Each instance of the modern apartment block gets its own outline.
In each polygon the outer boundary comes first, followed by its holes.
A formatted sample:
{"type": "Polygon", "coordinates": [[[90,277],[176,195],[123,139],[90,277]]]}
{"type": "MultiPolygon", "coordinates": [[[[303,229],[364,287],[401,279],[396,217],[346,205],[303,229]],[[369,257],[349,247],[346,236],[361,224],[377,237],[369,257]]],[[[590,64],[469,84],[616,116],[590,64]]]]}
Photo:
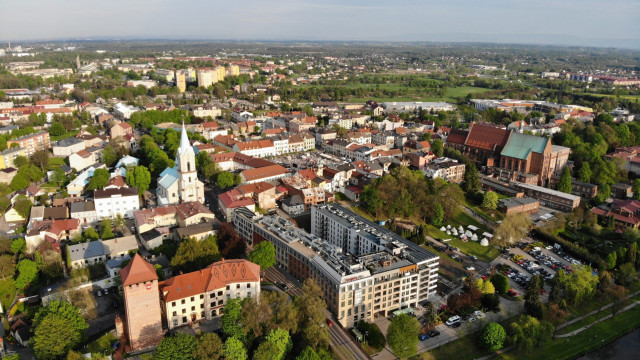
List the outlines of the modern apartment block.
{"type": "Polygon", "coordinates": [[[276,215],[261,217],[243,209],[236,211],[234,225],[241,236],[253,245],[265,240],[273,243],[276,249],[276,263],[301,281],[312,277],[322,288],[329,310],[333,312],[343,327],[352,327],[360,320],[373,321],[376,314],[387,316],[391,311],[412,306],[429,299],[434,295],[437,287],[438,256],[336,204],[312,206],[312,235],[299,228],[285,219],[276,215]]]}
{"type": "Polygon", "coordinates": [[[26,150],[27,156],[32,156],[36,151],[43,150],[48,150],[50,147],[50,137],[48,132],[41,132],[39,133],[30,134],[11,140],[7,141],[7,147],[11,149],[11,145],[15,143],[19,145],[17,146],[26,150]]]}

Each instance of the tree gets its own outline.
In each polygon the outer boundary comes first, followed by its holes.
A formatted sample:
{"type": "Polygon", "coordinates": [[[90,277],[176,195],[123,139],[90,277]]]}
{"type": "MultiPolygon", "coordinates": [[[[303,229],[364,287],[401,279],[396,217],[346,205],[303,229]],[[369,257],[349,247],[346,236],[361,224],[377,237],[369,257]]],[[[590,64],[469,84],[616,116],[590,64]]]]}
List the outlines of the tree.
{"type": "Polygon", "coordinates": [[[296,358],[296,360],[320,360],[320,359],[319,355],[315,352],[313,348],[306,346],[303,350],[296,358]]]}
{"type": "Polygon", "coordinates": [[[260,344],[256,350],[253,359],[258,360],[280,360],[284,359],[288,352],[291,350],[292,346],[291,338],[288,332],[282,329],[273,329],[267,336],[264,342],[260,344]]]}
{"type": "Polygon", "coordinates": [[[228,338],[244,339],[244,332],[242,327],[239,323],[238,319],[239,320],[242,314],[242,307],[244,299],[240,298],[235,298],[227,301],[225,305],[224,312],[221,318],[222,331],[225,337],[228,338]]]}
{"type": "Polygon", "coordinates": [[[11,190],[15,191],[22,190],[28,187],[30,183],[30,179],[24,174],[19,171],[18,172],[14,177],[11,182],[10,185],[11,190]]]}
{"type": "Polygon", "coordinates": [[[441,139],[436,139],[432,142],[431,147],[431,151],[438,157],[442,157],[444,152],[444,148],[443,143],[441,139]]]}
{"type": "Polygon", "coordinates": [[[433,214],[431,218],[431,223],[435,226],[442,226],[444,219],[444,210],[441,204],[436,202],[433,206],[433,214]]]}
{"type": "Polygon", "coordinates": [[[229,172],[224,171],[224,172],[219,173],[216,178],[216,182],[217,186],[221,189],[225,189],[234,185],[234,174],[229,172]]]}
{"type": "Polygon", "coordinates": [[[626,286],[630,285],[634,283],[638,280],[638,274],[633,263],[625,263],[619,267],[616,279],[621,284],[626,286]]]}
{"type": "Polygon", "coordinates": [[[481,293],[482,294],[494,294],[495,292],[495,288],[493,284],[490,279],[483,280],[482,278],[476,280],[476,286],[481,293]]]}
{"type": "Polygon", "coordinates": [[[31,163],[36,166],[37,166],[43,171],[44,171],[48,168],[49,164],[49,154],[48,150],[37,150],[31,157],[31,163]]]}
{"type": "Polygon", "coordinates": [[[494,233],[493,244],[499,246],[507,246],[524,238],[529,232],[531,225],[531,221],[528,214],[524,213],[507,214],[507,216],[498,227],[494,233]]]}
{"type": "Polygon", "coordinates": [[[614,251],[608,254],[606,259],[607,269],[609,269],[610,270],[615,268],[617,263],[617,253],[614,251]]]}
{"type": "Polygon", "coordinates": [[[589,183],[592,175],[592,172],[590,166],[588,162],[583,162],[583,164],[578,172],[577,177],[579,181],[585,182],[589,183]]]}
{"type": "Polygon", "coordinates": [[[30,343],[38,359],[57,359],[67,354],[69,350],[80,344],[83,338],[88,325],[77,308],[66,301],[62,300],[55,300],[50,302],[47,306],[40,309],[36,315],[33,322],[34,335],[30,343]]]}
{"type": "Polygon", "coordinates": [[[231,223],[225,222],[220,227],[217,234],[218,242],[218,246],[222,255],[226,258],[238,258],[242,257],[245,253],[246,244],[240,237],[236,231],[231,223]]]}
{"type": "Polygon", "coordinates": [[[225,360],[245,360],[248,358],[246,349],[242,342],[236,338],[230,336],[225,342],[223,348],[223,355],[225,360]]]}
{"type": "Polygon", "coordinates": [[[118,213],[113,221],[112,225],[118,232],[123,233],[124,231],[127,227],[126,221],[122,215],[123,214],[118,213]]]}
{"type": "Polygon", "coordinates": [[[218,335],[214,333],[203,332],[198,335],[195,349],[193,355],[194,360],[217,360],[221,358],[222,354],[222,342],[218,335]]]}
{"type": "Polygon", "coordinates": [[[193,355],[197,346],[195,337],[192,335],[184,333],[177,333],[172,336],[164,337],[158,345],[154,354],[154,360],[174,360],[172,359],[190,360],[195,359],[193,355]]]}
{"type": "Polygon", "coordinates": [[[24,218],[28,218],[29,217],[31,208],[33,205],[32,201],[27,197],[24,195],[18,195],[18,196],[15,201],[14,205],[14,209],[18,212],[18,214],[24,218]]]}
{"type": "Polygon", "coordinates": [[[530,280],[529,284],[525,292],[525,311],[530,315],[538,319],[542,319],[543,313],[542,303],[540,297],[540,293],[542,289],[543,283],[543,279],[539,276],[532,276],[530,280]]]}
{"type": "Polygon", "coordinates": [[[15,285],[17,290],[23,291],[31,285],[37,283],[38,279],[38,271],[36,263],[31,260],[27,259],[22,259],[18,265],[17,272],[18,270],[18,276],[15,281],[15,285]]]}
{"type": "Polygon", "coordinates": [[[618,312],[622,309],[624,302],[626,298],[626,289],[622,286],[614,284],[608,291],[607,297],[613,301],[612,308],[612,317],[615,317],[618,312]]]}
{"type": "Polygon", "coordinates": [[[471,194],[475,194],[479,192],[481,188],[481,184],[479,175],[476,166],[473,164],[467,164],[462,184],[462,188],[466,193],[471,194]]]}
{"type": "Polygon", "coordinates": [[[497,194],[495,192],[491,191],[487,191],[484,193],[482,205],[483,208],[493,210],[497,208],[499,198],[497,194]]]}
{"type": "Polygon", "coordinates": [[[635,179],[633,182],[632,190],[633,192],[633,198],[637,200],[640,200],[640,179],[635,179]]]}
{"type": "Polygon", "coordinates": [[[592,271],[590,266],[574,266],[574,270],[571,274],[567,274],[561,277],[562,281],[562,285],[567,297],[573,300],[574,305],[584,300],[594,294],[598,281],[598,276],[593,276],[592,271]]]}
{"type": "Polygon", "coordinates": [[[129,186],[133,187],[137,187],[139,195],[141,195],[149,188],[151,181],[151,174],[148,169],[144,166],[136,166],[136,167],[127,171],[126,177],[126,181],[129,186]]]}
{"type": "Polygon", "coordinates": [[[561,308],[558,304],[554,303],[549,303],[546,310],[545,315],[545,321],[549,321],[551,323],[555,326],[562,324],[569,315],[569,313],[561,308]]]}
{"type": "Polygon", "coordinates": [[[23,252],[26,246],[26,242],[24,238],[17,238],[12,241],[11,246],[11,250],[13,253],[17,255],[23,252]]]}
{"type": "Polygon", "coordinates": [[[310,277],[304,281],[302,288],[302,295],[295,298],[294,303],[298,311],[298,319],[299,331],[302,337],[304,344],[312,347],[317,350],[316,348],[328,345],[330,339],[328,329],[325,325],[325,316],[322,310],[326,309],[326,303],[322,298],[322,291],[318,284],[310,277]]]}
{"type": "Polygon", "coordinates": [[[424,313],[421,319],[425,324],[426,326],[433,327],[436,325],[437,321],[437,312],[433,303],[431,302],[427,302],[427,304],[423,307],[424,309],[424,313]]]}
{"type": "Polygon", "coordinates": [[[115,237],[115,236],[112,230],[112,224],[110,219],[108,218],[104,218],[106,219],[103,219],[100,226],[100,230],[101,238],[104,240],[111,239],[115,237]]]}
{"type": "Polygon", "coordinates": [[[83,239],[87,241],[94,241],[99,239],[100,237],[93,227],[88,227],[90,228],[85,229],[82,235],[83,239]]]}
{"type": "Polygon", "coordinates": [[[93,174],[88,184],[87,189],[90,190],[102,189],[106,186],[110,178],[110,174],[108,170],[104,169],[96,169],[93,174]]]}
{"type": "Polygon", "coordinates": [[[491,277],[491,281],[493,284],[497,293],[499,294],[503,294],[503,295],[507,293],[509,288],[509,278],[501,274],[497,273],[491,277]]]}
{"type": "Polygon", "coordinates": [[[54,122],[51,126],[49,130],[50,135],[53,136],[61,136],[65,134],[67,132],[64,126],[64,125],[59,122],[54,122]]]}
{"type": "Polygon", "coordinates": [[[275,248],[273,244],[269,241],[263,241],[258,243],[254,248],[249,254],[248,258],[250,261],[259,265],[262,271],[266,270],[272,266],[276,264],[275,257],[275,248]]]}
{"type": "Polygon", "coordinates": [[[570,194],[572,191],[571,174],[568,167],[565,167],[562,172],[560,178],[559,182],[557,184],[557,190],[566,193],[570,194]]]}
{"type": "Polygon", "coordinates": [[[535,347],[541,345],[550,340],[555,329],[553,325],[546,321],[541,321],[533,317],[525,315],[522,315],[517,322],[511,323],[511,341],[520,348],[530,351],[535,347]]]}
{"type": "Polygon", "coordinates": [[[393,352],[399,359],[406,359],[416,354],[417,350],[418,338],[420,330],[420,325],[416,319],[405,314],[401,314],[392,319],[387,332],[387,341],[393,352]]]}
{"type": "Polygon", "coordinates": [[[504,328],[499,324],[495,322],[491,322],[482,330],[479,341],[481,346],[490,352],[494,352],[502,348],[504,343],[506,339],[506,332],[504,328]]]}
{"type": "Polygon", "coordinates": [[[171,260],[171,265],[176,271],[190,272],[202,269],[207,266],[220,259],[217,242],[215,235],[212,235],[201,241],[198,241],[193,238],[187,238],[181,242],[175,255],[171,260]]]}

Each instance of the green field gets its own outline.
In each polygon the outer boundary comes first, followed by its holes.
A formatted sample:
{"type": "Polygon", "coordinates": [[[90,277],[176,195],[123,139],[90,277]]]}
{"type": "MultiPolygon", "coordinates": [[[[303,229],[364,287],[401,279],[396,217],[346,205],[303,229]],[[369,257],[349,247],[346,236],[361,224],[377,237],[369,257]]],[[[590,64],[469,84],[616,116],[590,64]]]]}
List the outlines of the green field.
{"type": "MultiPolygon", "coordinates": [[[[380,89],[384,89],[395,90],[401,88],[406,90],[408,96],[396,97],[380,97],[358,98],[357,97],[351,98],[349,102],[364,102],[372,99],[381,102],[395,102],[412,101],[435,102],[439,101],[454,102],[458,99],[464,98],[469,94],[474,94],[492,91],[492,89],[478,87],[466,86],[447,88],[446,95],[445,97],[424,96],[415,90],[419,88],[403,87],[402,85],[392,84],[380,84],[380,89]]],[[[361,84],[365,87],[373,87],[376,85],[366,84],[361,84]]]]}
{"type": "MultiPolygon", "coordinates": [[[[452,239],[451,241],[447,241],[446,243],[460,248],[465,254],[474,255],[483,261],[489,262],[494,259],[499,255],[499,250],[491,246],[481,246],[479,241],[470,241],[464,242],[460,239],[441,231],[433,225],[427,225],[427,234],[438,240],[445,239],[452,239]]],[[[481,240],[480,235],[486,231],[492,232],[485,226],[479,223],[472,217],[462,210],[452,221],[446,222],[445,226],[450,225],[454,227],[462,226],[466,228],[469,224],[477,227],[481,229],[476,232],[481,240]]]]}
{"type": "Polygon", "coordinates": [[[8,277],[4,280],[0,280],[0,300],[3,309],[6,313],[11,309],[7,309],[11,304],[13,302],[16,291],[14,284],[14,281],[12,277],[8,277]]]}
{"type": "MultiPolygon", "coordinates": [[[[640,101],[640,95],[621,95],[619,96],[621,99],[625,99],[635,101],[640,101]]],[[[609,97],[616,98],[617,96],[612,94],[600,94],[590,93],[586,93],[586,94],[599,97],[609,97]]]]}

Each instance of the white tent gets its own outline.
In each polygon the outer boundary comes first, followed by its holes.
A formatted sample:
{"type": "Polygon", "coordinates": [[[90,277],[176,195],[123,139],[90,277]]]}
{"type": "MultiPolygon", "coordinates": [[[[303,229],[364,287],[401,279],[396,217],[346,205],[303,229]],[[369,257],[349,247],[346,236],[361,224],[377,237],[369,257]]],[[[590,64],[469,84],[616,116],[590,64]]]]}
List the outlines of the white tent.
{"type": "Polygon", "coordinates": [[[480,245],[483,246],[487,246],[489,245],[489,241],[485,238],[484,238],[480,241],[480,245]]]}
{"type": "Polygon", "coordinates": [[[481,235],[487,238],[492,238],[493,236],[493,235],[487,232],[485,232],[481,235]]]}
{"type": "Polygon", "coordinates": [[[474,241],[478,241],[478,236],[475,234],[474,233],[471,237],[471,240],[474,241]]]}
{"type": "Polygon", "coordinates": [[[474,231],[474,232],[478,230],[478,228],[472,225],[468,225],[467,228],[472,231],[474,231]]]}
{"type": "Polygon", "coordinates": [[[461,226],[459,226],[458,230],[461,234],[462,233],[464,232],[464,228],[461,226]]]}
{"type": "Polygon", "coordinates": [[[439,230],[444,232],[445,230],[446,232],[446,229],[443,225],[439,230]]]}
{"type": "Polygon", "coordinates": [[[449,225],[451,224],[447,225],[446,229],[447,227],[447,229],[451,229],[451,225],[449,225]]]}
{"type": "Polygon", "coordinates": [[[454,228],[451,230],[451,234],[455,236],[459,235],[458,234],[458,231],[454,228]]]}
{"type": "Polygon", "coordinates": [[[447,235],[451,235],[451,231],[449,230],[447,230],[446,233],[447,235]]]}
{"type": "Polygon", "coordinates": [[[470,231],[468,229],[465,233],[465,235],[468,237],[470,237],[474,234],[470,231]]]}

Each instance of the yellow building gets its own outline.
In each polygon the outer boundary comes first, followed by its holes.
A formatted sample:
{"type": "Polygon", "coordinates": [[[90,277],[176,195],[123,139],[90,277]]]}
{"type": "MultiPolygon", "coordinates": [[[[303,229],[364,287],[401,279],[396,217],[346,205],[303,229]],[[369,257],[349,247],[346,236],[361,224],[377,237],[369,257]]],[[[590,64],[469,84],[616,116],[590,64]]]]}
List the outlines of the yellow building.
{"type": "Polygon", "coordinates": [[[227,69],[227,74],[230,76],[238,76],[240,73],[239,67],[240,66],[231,64],[227,69]]]}
{"type": "Polygon", "coordinates": [[[182,93],[186,91],[186,72],[182,70],[176,70],[175,75],[176,82],[176,86],[179,90],[182,93]]]}
{"type": "Polygon", "coordinates": [[[222,66],[218,66],[217,68],[216,66],[217,76],[217,81],[222,81],[225,79],[226,75],[226,69],[222,66]]]}
{"type": "Polygon", "coordinates": [[[16,168],[14,161],[18,156],[22,156],[27,157],[27,153],[25,148],[16,147],[10,148],[0,152],[0,169],[11,168],[16,168]]]}

